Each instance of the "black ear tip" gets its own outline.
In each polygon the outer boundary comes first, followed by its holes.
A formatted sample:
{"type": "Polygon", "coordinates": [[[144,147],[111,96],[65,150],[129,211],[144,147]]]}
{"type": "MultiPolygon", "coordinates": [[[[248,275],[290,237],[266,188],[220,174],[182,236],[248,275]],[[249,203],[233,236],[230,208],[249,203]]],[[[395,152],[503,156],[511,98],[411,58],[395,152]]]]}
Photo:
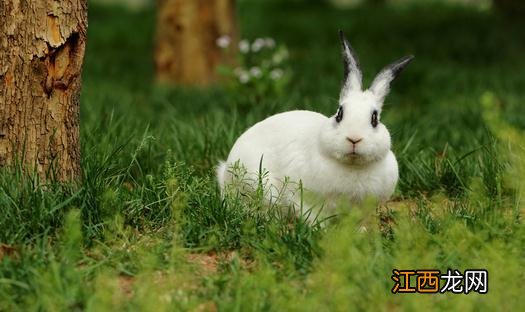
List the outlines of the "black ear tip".
{"type": "Polygon", "coordinates": [[[346,40],[345,37],[343,30],[339,29],[338,32],[340,38],[342,42],[346,40]]]}
{"type": "Polygon", "coordinates": [[[416,57],[413,55],[409,55],[400,59],[389,66],[392,71],[394,78],[398,76],[401,71],[416,57]]]}
{"type": "Polygon", "coordinates": [[[415,57],[414,55],[407,55],[398,60],[399,61],[394,62],[395,66],[402,67],[404,67],[410,63],[415,57]]]}
{"type": "Polygon", "coordinates": [[[410,63],[415,57],[414,55],[409,55],[404,57],[406,63],[407,61],[407,65],[409,61],[410,63]]]}

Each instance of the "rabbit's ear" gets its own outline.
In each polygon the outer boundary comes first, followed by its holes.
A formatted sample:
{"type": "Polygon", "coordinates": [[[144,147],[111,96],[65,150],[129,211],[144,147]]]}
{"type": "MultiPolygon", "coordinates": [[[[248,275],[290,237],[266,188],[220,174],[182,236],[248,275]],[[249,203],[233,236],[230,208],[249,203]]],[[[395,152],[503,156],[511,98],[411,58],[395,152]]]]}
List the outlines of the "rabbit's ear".
{"type": "Polygon", "coordinates": [[[414,57],[413,55],[409,55],[411,56],[406,56],[388,65],[383,69],[378,74],[373,81],[369,90],[376,95],[381,103],[383,102],[390,89],[390,84],[399,74],[404,68],[407,65],[411,62],[414,57]]]}
{"type": "Polygon", "coordinates": [[[360,69],[358,60],[352,48],[347,40],[344,35],[343,31],[339,29],[339,34],[342,46],[342,53],[344,65],[344,79],[340,97],[342,98],[346,96],[350,91],[356,90],[360,91],[362,88],[362,74],[360,69]]]}

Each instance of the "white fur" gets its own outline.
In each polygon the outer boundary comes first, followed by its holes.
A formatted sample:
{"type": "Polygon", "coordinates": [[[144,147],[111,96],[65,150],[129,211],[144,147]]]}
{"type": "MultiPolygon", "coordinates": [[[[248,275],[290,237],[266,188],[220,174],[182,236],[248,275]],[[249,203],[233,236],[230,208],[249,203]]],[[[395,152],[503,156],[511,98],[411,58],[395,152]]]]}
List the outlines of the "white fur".
{"type": "MultiPolygon", "coordinates": [[[[345,141],[345,132],[333,129],[333,118],[328,118],[318,113],[307,111],[291,111],[272,116],[256,124],[240,136],[234,145],[226,162],[219,167],[218,180],[222,190],[231,180],[233,175],[225,169],[239,161],[246,169],[251,178],[246,180],[253,183],[252,187],[256,189],[257,177],[262,156],[262,167],[269,173],[265,177],[275,190],[281,188],[286,176],[296,182],[301,181],[304,188],[324,196],[328,199],[335,199],[342,195],[355,202],[367,196],[373,196],[386,201],[393,192],[398,179],[398,168],[396,158],[390,150],[390,137],[378,135],[380,144],[364,141],[358,144],[357,151],[361,148],[359,144],[363,143],[363,153],[370,153],[362,159],[351,159],[343,154],[350,152],[350,143],[345,141]],[[368,158],[373,159],[370,163],[358,163],[368,158]],[[377,152],[382,154],[372,154],[377,152]]],[[[353,134],[365,134],[357,127],[348,127],[354,130],[353,134]]],[[[273,201],[277,195],[276,191],[267,193],[273,201]]]]}
{"type": "MultiPolygon", "coordinates": [[[[239,161],[251,177],[245,180],[253,189],[257,187],[260,165],[268,173],[264,177],[266,183],[275,190],[267,193],[268,200],[275,200],[276,190],[281,189],[287,177],[294,182],[301,182],[304,188],[322,196],[328,200],[344,197],[353,202],[357,202],[369,196],[375,197],[382,201],[388,200],[394,191],[398,178],[398,167],[396,159],[391,149],[391,139],[387,129],[381,122],[375,128],[371,124],[371,115],[374,110],[380,115],[384,97],[388,91],[388,86],[393,77],[386,68],[375,80],[374,86],[381,91],[376,94],[371,90],[361,91],[361,74],[348,42],[343,39],[343,52],[349,73],[344,84],[339,104],[343,109],[343,119],[337,123],[335,116],[327,117],[316,112],[296,110],[274,115],[252,126],[237,139],[226,161],[220,165],[217,171],[218,181],[222,191],[234,178],[229,168],[239,161]],[[354,145],[348,139],[363,140],[354,145]]],[[[290,195],[287,199],[293,202],[298,202],[298,193],[290,189],[290,195]]]]}

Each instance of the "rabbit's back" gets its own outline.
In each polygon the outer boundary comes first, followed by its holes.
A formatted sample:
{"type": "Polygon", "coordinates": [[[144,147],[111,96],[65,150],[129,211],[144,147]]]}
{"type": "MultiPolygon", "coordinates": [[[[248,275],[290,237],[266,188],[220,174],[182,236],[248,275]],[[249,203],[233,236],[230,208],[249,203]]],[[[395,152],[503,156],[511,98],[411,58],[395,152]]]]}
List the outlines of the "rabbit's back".
{"type": "Polygon", "coordinates": [[[243,133],[237,140],[232,149],[228,158],[227,163],[231,165],[239,160],[250,172],[259,168],[262,158],[262,167],[269,171],[278,171],[284,165],[289,162],[301,162],[303,158],[307,156],[309,150],[318,149],[317,138],[319,134],[319,129],[327,118],[321,114],[309,111],[290,111],[271,116],[264,120],[256,124],[243,133]]]}

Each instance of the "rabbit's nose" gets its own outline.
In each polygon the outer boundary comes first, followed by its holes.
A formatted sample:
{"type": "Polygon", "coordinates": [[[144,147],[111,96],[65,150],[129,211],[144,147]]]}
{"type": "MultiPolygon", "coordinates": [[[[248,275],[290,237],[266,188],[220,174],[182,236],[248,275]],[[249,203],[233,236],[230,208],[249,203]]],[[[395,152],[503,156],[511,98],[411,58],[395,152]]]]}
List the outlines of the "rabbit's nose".
{"type": "Polygon", "coordinates": [[[357,139],[353,138],[351,138],[347,137],[346,139],[350,142],[355,145],[356,144],[362,141],[362,138],[357,139]]]}

